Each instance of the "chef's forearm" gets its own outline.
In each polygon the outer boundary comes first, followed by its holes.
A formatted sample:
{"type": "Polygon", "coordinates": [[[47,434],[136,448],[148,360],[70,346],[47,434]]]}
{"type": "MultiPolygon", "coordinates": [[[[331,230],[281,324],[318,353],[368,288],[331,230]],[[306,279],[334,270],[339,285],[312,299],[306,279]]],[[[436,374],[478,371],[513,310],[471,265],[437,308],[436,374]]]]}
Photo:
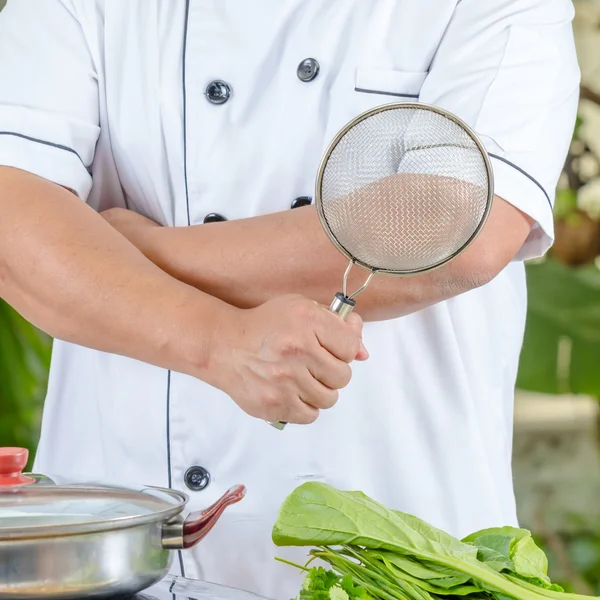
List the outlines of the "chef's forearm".
{"type": "MultiPolygon", "coordinates": [[[[313,206],[289,211],[246,219],[180,228],[147,229],[140,246],[150,259],[175,277],[231,304],[244,308],[259,305],[274,296],[289,293],[301,293],[327,305],[340,288],[347,261],[326,237],[313,206]]],[[[451,263],[427,274],[405,277],[376,277],[360,299],[360,314],[366,320],[382,320],[407,314],[452,297],[489,282],[514,258],[530,231],[531,220],[503,200],[496,198],[485,228],[471,247],[451,263]]],[[[368,274],[364,270],[354,267],[349,282],[349,290],[360,287],[368,274]]]]}
{"type": "Polygon", "coordinates": [[[200,335],[191,349],[188,345],[190,319],[195,319],[196,331],[203,331],[208,345],[212,328],[225,304],[174,279],[159,269],[87,205],[70,192],[36,176],[14,169],[0,166],[0,296],[34,324],[54,337],[104,351],[124,355],[161,366],[189,372],[197,368],[200,373],[208,351],[200,335]]]}

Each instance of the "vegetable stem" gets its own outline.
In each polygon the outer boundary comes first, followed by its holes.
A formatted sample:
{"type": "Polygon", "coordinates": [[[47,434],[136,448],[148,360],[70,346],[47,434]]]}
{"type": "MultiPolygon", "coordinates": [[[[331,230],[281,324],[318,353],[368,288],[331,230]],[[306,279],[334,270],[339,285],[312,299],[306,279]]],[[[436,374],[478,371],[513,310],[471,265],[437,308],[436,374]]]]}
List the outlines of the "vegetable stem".
{"type": "Polygon", "coordinates": [[[517,577],[507,574],[506,577],[510,580],[525,588],[536,592],[548,598],[559,600],[598,600],[600,597],[588,596],[565,592],[561,592],[540,587],[534,585],[517,577]]]}
{"type": "Polygon", "coordinates": [[[285,559],[279,557],[275,557],[275,560],[282,563],[296,568],[302,571],[307,572],[308,572],[309,569],[305,566],[304,567],[285,559]]]}

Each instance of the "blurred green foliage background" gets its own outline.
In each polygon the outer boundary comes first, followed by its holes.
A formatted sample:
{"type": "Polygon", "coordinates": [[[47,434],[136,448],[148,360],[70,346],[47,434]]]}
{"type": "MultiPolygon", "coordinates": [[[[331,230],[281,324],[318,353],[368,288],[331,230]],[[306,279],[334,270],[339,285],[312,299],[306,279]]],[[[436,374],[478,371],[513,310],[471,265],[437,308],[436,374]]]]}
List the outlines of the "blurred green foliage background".
{"type": "Polygon", "coordinates": [[[51,353],[51,339],[31,325],[4,302],[0,299],[0,446],[16,446],[30,448],[30,466],[36,445],[51,353]]]}

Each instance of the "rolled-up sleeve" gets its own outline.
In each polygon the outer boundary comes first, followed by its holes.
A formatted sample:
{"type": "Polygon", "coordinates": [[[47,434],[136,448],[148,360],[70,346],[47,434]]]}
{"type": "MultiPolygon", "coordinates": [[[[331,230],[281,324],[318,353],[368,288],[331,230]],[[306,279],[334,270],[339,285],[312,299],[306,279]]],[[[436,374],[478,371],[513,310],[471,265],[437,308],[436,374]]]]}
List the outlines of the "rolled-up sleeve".
{"type": "Polygon", "coordinates": [[[0,14],[0,165],[18,168],[35,174],[72,190],[86,201],[92,185],[91,166],[100,130],[98,110],[98,82],[96,70],[72,0],[9,0],[5,8],[0,14]]]}
{"type": "Polygon", "coordinates": [[[542,256],[553,243],[553,209],[555,189],[569,148],[577,112],[580,76],[572,30],[573,6],[569,0],[460,0],[437,52],[421,91],[420,101],[445,108],[465,120],[480,136],[490,155],[494,173],[495,194],[513,205],[534,220],[532,231],[516,258],[522,260],[542,256]]]}

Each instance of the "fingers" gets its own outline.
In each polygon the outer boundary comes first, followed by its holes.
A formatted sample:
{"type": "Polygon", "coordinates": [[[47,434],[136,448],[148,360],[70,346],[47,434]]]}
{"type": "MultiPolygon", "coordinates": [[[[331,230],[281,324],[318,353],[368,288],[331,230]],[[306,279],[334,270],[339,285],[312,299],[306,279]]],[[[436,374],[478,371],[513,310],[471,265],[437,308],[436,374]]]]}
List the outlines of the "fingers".
{"type": "Polygon", "coordinates": [[[352,327],[355,332],[359,335],[361,340],[359,350],[356,356],[355,355],[355,360],[363,361],[369,359],[369,354],[367,350],[362,341],[362,333],[364,325],[362,319],[359,315],[355,313],[351,313],[346,320],[346,323],[352,327]]]}
{"type": "MultiPolygon", "coordinates": [[[[312,405],[311,402],[320,403],[318,399],[312,397],[310,402],[304,402],[297,393],[282,394],[280,390],[273,388],[272,393],[264,395],[261,399],[261,407],[260,414],[253,415],[262,418],[270,422],[282,421],[288,423],[300,424],[304,425],[313,423],[319,417],[319,409],[312,405]]],[[[306,396],[310,397],[311,393],[307,391],[306,396]]]]}
{"type": "Polygon", "coordinates": [[[282,421],[285,423],[289,423],[303,425],[308,425],[314,423],[317,419],[319,415],[319,410],[310,404],[298,398],[294,403],[289,403],[280,409],[272,413],[277,416],[265,419],[270,422],[282,421]]]}
{"type": "Polygon", "coordinates": [[[307,371],[305,379],[302,382],[302,389],[299,394],[300,399],[306,404],[318,409],[330,409],[336,404],[339,398],[339,393],[337,389],[333,389],[326,386],[316,379],[307,371]]]}
{"type": "Polygon", "coordinates": [[[298,424],[311,424],[318,418],[320,410],[332,408],[339,399],[339,392],[324,385],[306,370],[302,376],[297,376],[296,381],[298,388],[288,395],[274,394],[271,398],[263,397],[262,402],[264,415],[269,422],[280,421],[298,424]]]}
{"type": "Polygon", "coordinates": [[[316,353],[311,356],[307,366],[308,370],[315,380],[316,380],[326,387],[334,390],[338,390],[347,386],[351,380],[352,372],[349,364],[337,358],[325,349],[321,347],[316,353]]]}
{"type": "Polygon", "coordinates": [[[363,322],[359,315],[351,313],[345,322],[337,315],[325,308],[322,308],[320,317],[315,324],[314,331],[321,346],[338,359],[343,361],[349,363],[355,360],[361,350],[362,340],[362,332],[363,322]]]}

